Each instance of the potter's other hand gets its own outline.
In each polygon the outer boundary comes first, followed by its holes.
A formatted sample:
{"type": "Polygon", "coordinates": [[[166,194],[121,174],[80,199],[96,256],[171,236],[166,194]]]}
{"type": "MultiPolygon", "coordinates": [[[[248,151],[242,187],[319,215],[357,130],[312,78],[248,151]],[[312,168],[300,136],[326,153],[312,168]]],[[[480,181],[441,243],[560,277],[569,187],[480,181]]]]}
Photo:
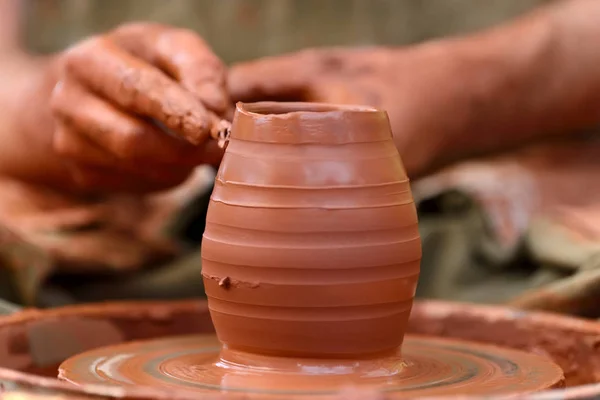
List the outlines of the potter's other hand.
{"type": "Polygon", "coordinates": [[[136,23],[123,26],[107,34],[91,38],[76,45],[59,56],[59,80],[51,96],[51,104],[56,123],[52,147],[63,159],[75,182],[84,190],[103,191],[149,191],[167,188],[182,182],[197,164],[219,162],[221,153],[215,140],[210,140],[223,125],[222,119],[228,114],[231,103],[227,94],[225,67],[201,38],[191,31],[156,24],[136,23]]]}
{"type": "Polygon", "coordinates": [[[381,82],[393,77],[388,73],[397,53],[386,49],[312,49],[275,57],[269,57],[236,65],[231,68],[229,76],[229,89],[234,100],[247,102],[268,100],[277,101],[299,101],[345,103],[356,102],[384,106],[387,100],[385,86],[381,82]]]}
{"type": "Polygon", "coordinates": [[[424,94],[432,91],[430,85],[435,83],[418,79],[419,71],[440,67],[428,64],[426,55],[410,55],[404,50],[385,48],[365,48],[349,49],[338,48],[330,49],[307,50],[292,54],[262,59],[233,66],[230,71],[228,79],[230,93],[234,101],[248,102],[265,100],[282,101],[302,101],[369,105],[386,110],[390,117],[396,142],[403,157],[404,164],[411,175],[422,171],[427,165],[427,148],[416,146],[413,140],[418,131],[425,128],[422,124],[431,118],[419,120],[425,114],[420,106],[424,94]]]}
{"type": "Polygon", "coordinates": [[[233,99],[238,101],[277,100],[295,100],[366,104],[385,109],[389,114],[395,141],[409,175],[413,178],[463,159],[498,153],[552,138],[583,135],[590,131],[596,131],[600,118],[600,53],[597,49],[597,40],[600,36],[600,0],[574,0],[553,2],[506,24],[467,36],[445,38],[401,48],[339,49],[312,50],[238,65],[230,70],[229,85],[233,99]]]}

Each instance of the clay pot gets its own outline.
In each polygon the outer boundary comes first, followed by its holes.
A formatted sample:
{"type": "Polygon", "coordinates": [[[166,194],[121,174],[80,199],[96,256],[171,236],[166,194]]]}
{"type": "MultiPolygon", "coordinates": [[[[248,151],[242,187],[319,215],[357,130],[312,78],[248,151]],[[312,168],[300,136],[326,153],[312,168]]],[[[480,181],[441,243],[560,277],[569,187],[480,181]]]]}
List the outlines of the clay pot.
{"type": "Polygon", "coordinates": [[[395,349],[402,343],[418,279],[421,250],[416,211],[405,170],[393,141],[387,114],[373,108],[305,103],[266,103],[238,104],[227,149],[219,170],[210,203],[202,246],[203,274],[211,314],[219,339],[231,349],[287,356],[326,357],[366,356],[395,349]]]}

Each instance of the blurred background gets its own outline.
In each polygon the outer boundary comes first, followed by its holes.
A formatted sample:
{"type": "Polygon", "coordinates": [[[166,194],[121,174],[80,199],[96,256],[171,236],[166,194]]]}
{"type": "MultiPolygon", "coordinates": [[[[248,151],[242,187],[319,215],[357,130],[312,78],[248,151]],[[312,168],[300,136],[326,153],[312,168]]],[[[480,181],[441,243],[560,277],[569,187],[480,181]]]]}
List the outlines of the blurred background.
{"type": "Polygon", "coordinates": [[[405,45],[433,38],[478,30],[504,21],[552,0],[292,0],[38,0],[25,0],[26,43],[30,49],[45,53],[57,51],[93,33],[106,31],[124,22],[140,20],[154,21],[193,29],[208,41],[218,55],[228,63],[317,46],[346,45],[405,45]]]}

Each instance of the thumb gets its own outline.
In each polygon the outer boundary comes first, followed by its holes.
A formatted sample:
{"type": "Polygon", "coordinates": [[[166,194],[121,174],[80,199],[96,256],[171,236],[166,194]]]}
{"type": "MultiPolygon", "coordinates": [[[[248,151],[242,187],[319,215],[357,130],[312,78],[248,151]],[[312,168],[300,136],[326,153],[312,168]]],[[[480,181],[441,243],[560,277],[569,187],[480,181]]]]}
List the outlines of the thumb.
{"type": "Polygon", "coordinates": [[[233,101],[251,102],[267,100],[290,101],[300,101],[305,100],[309,93],[312,80],[318,76],[318,60],[314,51],[303,51],[276,57],[269,57],[249,62],[245,62],[232,66],[229,71],[228,82],[228,89],[233,101]]]}

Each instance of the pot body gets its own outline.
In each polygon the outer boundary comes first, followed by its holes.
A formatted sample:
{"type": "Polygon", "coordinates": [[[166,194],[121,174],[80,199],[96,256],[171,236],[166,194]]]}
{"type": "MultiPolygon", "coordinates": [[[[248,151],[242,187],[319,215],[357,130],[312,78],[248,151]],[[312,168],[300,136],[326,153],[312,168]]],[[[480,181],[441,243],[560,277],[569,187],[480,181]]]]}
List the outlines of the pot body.
{"type": "Polygon", "coordinates": [[[401,345],[417,284],[421,254],[416,211],[405,171],[393,140],[386,112],[368,108],[300,103],[255,103],[238,105],[225,155],[218,172],[207,215],[207,222],[202,244],[203,276],[211,314],[219,339],[229,348],[274,355],[312,357],[347,357],[366,356],[392,350],[401,345]]]}

